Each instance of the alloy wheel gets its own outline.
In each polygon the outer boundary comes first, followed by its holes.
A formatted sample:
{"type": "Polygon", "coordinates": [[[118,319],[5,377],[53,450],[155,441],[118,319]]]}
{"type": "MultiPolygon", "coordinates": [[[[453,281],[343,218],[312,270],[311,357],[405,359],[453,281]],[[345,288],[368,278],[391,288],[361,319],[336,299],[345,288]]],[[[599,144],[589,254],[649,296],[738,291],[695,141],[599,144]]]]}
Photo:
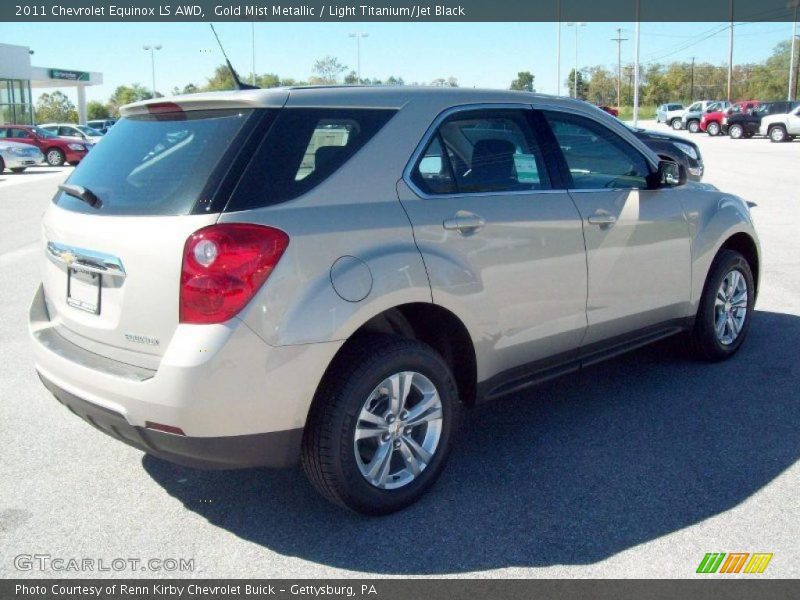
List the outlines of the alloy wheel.
{"type": "Polygon", "coordinates": [[[716,136],[720,133],[720,128],[718,124],[716,123],[713,123],[709,124],[707,129],[708,133],[712,136],[716,136]]]}
{"type": "Polygon", "coordinates": [[[735,125],[730,128],[729,134],[731,138],[736,139],[740,139],[742,136],[743,132],[742,128],[738,125],[735,125]]]}
{"type": "Polygon", "coordinates": [[[721,283],[715,298],[715,332],[720,343],[727,346],[733,343],[738,337],[744,325],[747,316],[748,298],[748,291],[746,279],[738,269],[733,269],[726,274],[721,283]]]}
{"type": "Polygon", "coordinates": [[[397,489],[413,482],[431,461],[439,445],[442,431],[443,412],[441,399],[438,391],[429,378],[419,372],[404,371],[388,377],[376,387],[363,404],[356,426],[353,443],[356,461],[362,476],[372,485],[381,489],[397,489]]]}

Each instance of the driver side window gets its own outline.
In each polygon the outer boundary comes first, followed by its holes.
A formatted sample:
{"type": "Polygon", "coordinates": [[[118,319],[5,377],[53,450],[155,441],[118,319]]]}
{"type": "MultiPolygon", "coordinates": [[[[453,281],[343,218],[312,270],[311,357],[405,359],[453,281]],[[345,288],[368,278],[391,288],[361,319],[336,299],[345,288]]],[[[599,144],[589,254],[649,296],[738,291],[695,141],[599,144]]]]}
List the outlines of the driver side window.
{"type": "Polygon", "coordinates": [[[561,150],[572,179],[571,189],[646,189],[650,170],[648,163],[640,153],[616,134],[604,126],[590,119],[567,113],[544,111],[545,117],[551,128],[561,150]]]}

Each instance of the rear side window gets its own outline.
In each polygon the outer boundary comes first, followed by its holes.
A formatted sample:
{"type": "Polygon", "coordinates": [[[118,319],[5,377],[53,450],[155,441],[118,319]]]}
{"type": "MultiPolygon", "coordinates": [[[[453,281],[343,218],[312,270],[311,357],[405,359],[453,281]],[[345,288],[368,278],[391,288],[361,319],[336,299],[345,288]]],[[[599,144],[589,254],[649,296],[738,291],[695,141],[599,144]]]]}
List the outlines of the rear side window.
{"type": "Polygon", "coordinates": [[[423,191],[431,195],[451,193],[482,193],[537,190],[547,189],[551,187],[542,151],[532,131],[525,111],[509,109],[498,110],[470,111],[458,113],[443,123],[430,141],[412,172],[412,180],[423,191]]]}
{"type": "Polygon", "coordinates": [[[221,172],[225,170],[225,157],[235,153],[240,145],[237,139],[254,113],[251,109],[231,109],[139,115],[121,119],[88,154],[69,179],[69,183],[85,187],[100,199],[100,207],[91,207],[78,199],[64,193],[57,194],[55,201],[62,208],[79,212],[121,215],[179,215],[191,213],[196,203],[206,200],[215,191],[221,172]]]}
{"type": "Polygon", "coordinates": [[[297,109],[281,109],[250,162],[243,177],[225,208],[226,212],[246,210],[268,206],[295,198],[313,189],[339,169],[383,127],[396,111],[381,109],[297,109]]]}

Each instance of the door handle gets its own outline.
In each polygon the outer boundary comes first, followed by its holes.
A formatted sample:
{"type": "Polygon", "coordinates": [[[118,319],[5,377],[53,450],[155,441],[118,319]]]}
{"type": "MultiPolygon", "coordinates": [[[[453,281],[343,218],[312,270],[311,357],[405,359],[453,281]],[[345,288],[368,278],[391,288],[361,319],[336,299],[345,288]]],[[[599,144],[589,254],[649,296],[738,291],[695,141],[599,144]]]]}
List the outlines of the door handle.
{"type": "Polygon", "coordinates": [[[459,211],[454,217],[448,218],[443,221],[443,226],[445,230],[456,230],[462,233],[472,233],[484,227],[486,223],[485,219],[476,214],[463,211],[459,211]]]}
{"type": "Polygon", "coordinates": [[[611,214],[598,212],[593,215],[589,216],[587,220],[589,224],[598,225],[614,225],[617,221],[617,217],[611,214]]]}

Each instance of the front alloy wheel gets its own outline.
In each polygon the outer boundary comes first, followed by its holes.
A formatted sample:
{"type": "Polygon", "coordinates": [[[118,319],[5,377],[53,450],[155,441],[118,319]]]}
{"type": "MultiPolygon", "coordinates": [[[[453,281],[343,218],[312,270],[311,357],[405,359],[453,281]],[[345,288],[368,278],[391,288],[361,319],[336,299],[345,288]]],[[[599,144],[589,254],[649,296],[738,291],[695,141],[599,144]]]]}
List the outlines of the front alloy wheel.
{"type": "Polygon", "coordinates": [[[748,289],[745,277],[738,269],[732,269],[724,278],[717,291],[715,302],[715,330],[717,337],[721,344],[728,346],[734,342],[742,331],[747,314],[748,300],[748,289]]]}
{"type": "Polygon", "coordinates": [[[732,125],[729,130],[729,136],[733,139],[741,139],[743,136],[743,128],[739,124],[735,125],[732,125]]]}
{"type": "Polygon", "coordinates": [[[712,136],[716,136],[719,135],[720,131],[720,125],[715,122],[711,122],[707,127],[707,133],[712,136]]]}
{"type": "Polygon", "coordinates": [[[430,379],[418,372],[405,371],[390,376],[375,388],[365,402],[359,415],[354,436],[354,449],[356,461],[362,476],[373,486],[383,489],[395,489],[409,484],[426,468],[438,448],[442,427],[442,406],[438,391],[430,379]]]}
{"type": "Polygon", "coordinates": [[[49,165],[55,167],[62,166],[65,162],[65,156],[61,150],[57,149],[52,149],[47,152],[46,156],[46,160],[49,165]]]}
{"type": "Polygon", "coordinates": [[[700,130],[699,123],[696,121],[690,121],[687,126],[687,130],[688,129],[690,133],[698,133],[700,130]]]}
{"type": "Polygon", "coordinates": [[[717,361],[728,358],[737,352],[746,337],[751,322],[755,298],[755,286],[752,267],[742,254],[733,250],[725,249],[720,251],[714,260],[709,271],[691,335],[693,348],[698,356],[706,360],[717,361]]]}

